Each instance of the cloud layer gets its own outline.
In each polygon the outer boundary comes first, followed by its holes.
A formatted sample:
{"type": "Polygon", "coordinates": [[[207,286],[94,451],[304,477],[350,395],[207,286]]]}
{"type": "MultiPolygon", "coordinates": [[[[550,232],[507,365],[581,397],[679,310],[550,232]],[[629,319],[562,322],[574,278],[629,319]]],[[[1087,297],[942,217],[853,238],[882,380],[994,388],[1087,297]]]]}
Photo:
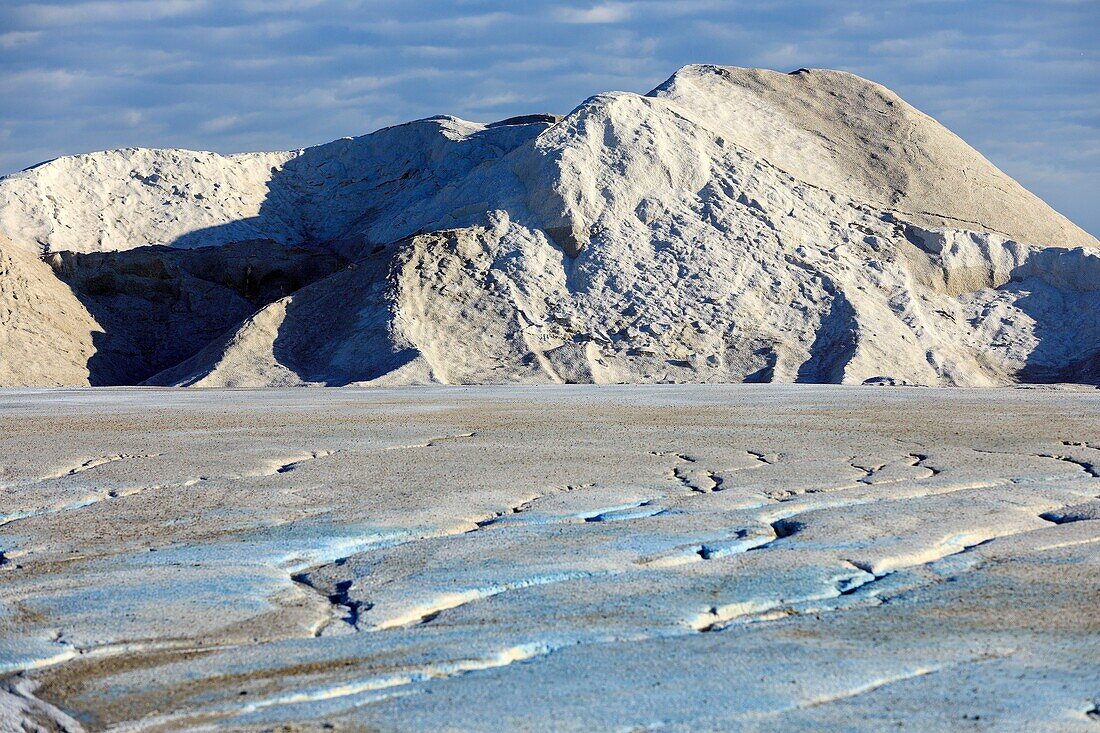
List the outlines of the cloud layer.
{"type": "Polygon", "coordinates": [[[841,68],[881,82],[954,130],[999,166],[1090,231],[1100,235],[1100,45],[1100,5],[1093,0],[973,0],[886,0],[876,3],[715,0],[515,3],[496,0],[85,0],[58,2],[7,0],[0,13],[0,174],[62,154],[126,146],[186,147],[222,151],[294,148],[441,112],[483,121],[534,111],[566,112],[590,94],[613,89],[647,92],[683,64],[697,62],[790,69],[803,66],[841,68]]]}

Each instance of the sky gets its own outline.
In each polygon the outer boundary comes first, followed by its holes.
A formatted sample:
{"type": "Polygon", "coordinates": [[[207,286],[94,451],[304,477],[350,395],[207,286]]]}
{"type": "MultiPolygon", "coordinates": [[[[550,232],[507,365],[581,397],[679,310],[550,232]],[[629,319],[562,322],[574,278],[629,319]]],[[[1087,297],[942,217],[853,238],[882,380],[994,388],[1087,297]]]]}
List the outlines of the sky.
{"type": "Polygon", "coordinates": [[[858,3],[835,0],[651,0],[598,2],[491,0],[0,0],[0,175],[59,155],[122,147],[179,147],[227,152],[297,148],[444,112],[480,122],[531,112],[568,112],[591,94],[612,90],[647,92],[687,62],[758,67],[787,71],[806,66],[844,69],[882,83],[953,130],[1001,168],[1093,234],[1100,231],[1100,0],[886,0],[858,3]]]}

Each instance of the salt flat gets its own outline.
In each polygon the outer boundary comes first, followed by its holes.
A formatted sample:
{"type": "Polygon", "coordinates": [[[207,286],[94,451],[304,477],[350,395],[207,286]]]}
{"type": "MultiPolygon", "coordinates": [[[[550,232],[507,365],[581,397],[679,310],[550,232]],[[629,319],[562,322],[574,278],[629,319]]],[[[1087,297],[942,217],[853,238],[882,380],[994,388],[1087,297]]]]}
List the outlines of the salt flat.
{"type": "Polygon", "coordinates": [[[561,386],[250,391],[125,389],[0,391],[0,730],[487,730],[731,730],[1099,730],[1100,716],[1100,392],[1090,389],[985,390],[762,385],[630,387],[561,386]]]}

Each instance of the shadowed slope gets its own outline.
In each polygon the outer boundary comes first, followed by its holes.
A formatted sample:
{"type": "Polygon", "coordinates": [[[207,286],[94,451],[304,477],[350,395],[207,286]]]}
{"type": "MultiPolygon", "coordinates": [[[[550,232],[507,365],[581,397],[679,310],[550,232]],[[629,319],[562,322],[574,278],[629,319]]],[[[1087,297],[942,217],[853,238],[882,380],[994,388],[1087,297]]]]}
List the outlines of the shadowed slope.
{"type": "Polygon", "coordinates": [[[212,247],[181,249],[153,246],[115,252],[79,253],[64,252],[52,256],[57,276],[67,284],[103,329],[93,336],[97,351],[88,361],[89,380],[92,385],[137,384],[152,375],[187,358],[259,308],[337,270],[341,261],[332,254],[288,247],[268,240],[252,240],[212,247]]]}

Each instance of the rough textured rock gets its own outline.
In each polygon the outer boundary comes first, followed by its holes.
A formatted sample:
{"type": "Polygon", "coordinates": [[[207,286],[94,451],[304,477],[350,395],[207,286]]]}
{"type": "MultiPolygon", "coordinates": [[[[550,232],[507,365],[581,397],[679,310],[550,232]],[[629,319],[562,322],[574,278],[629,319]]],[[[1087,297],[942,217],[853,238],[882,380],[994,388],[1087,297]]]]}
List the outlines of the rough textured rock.
{"type": "Polygon", "coordinates": [[[842,72],[800,70],[790,73],[689,65],[648,95],[612,93],[593,96],[564,118],[538,114],[484,125],[441,116],[290,153],[222,157],[178,151],[117,151],[55,161],[0,181],[0,227],[27,251],[131,249],[165,241],[180,249],[266,237],[272,247],[295,245],[348,258],[356,264],[246,315],[226,307],[225,332],[185,353],[154,351],[168,370],[150,378],[150,384],[234,385],[442,382],[684,382],[785,381],[984,385],[1060,381],[1095,382],[1100,349],[1100,244],[1010,179],[946,129],[878,85],[842,72]],[[104,214],[126,204],[125,218],[104,214]]]}

